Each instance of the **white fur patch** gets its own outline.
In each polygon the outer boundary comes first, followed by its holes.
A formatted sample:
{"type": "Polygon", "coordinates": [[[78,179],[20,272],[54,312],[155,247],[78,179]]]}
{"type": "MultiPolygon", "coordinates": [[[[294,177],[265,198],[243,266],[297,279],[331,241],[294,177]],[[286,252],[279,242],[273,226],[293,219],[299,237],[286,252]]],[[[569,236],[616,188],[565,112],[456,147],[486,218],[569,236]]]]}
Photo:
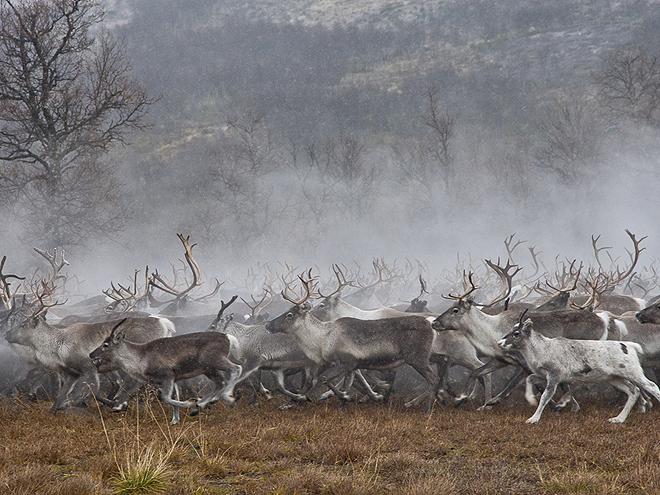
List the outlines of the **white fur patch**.
{"type": "Polygon", "coordinates": [[[238,339],[234,336],[229,334],[226,334],[229,339],[230,343],[230,353],[233,355],[240,355],[240,343],[238,339]]]}
{"type": "Polygon", "coordinates": [[[149,318],[157,318],[165,332],[167,337],[173,336],[176,331],[174,323],[170,320],[164,317],[155,315],[150,315],[149,318]]]}
{"type": "Polygon", "coordinates": [[[619,331],[620,339],[618,340],[623,340],[624,338],[628,336],[628,330],[626,325],[625,322],[616,319],[615,322],[617,326],[619,331]]]}
{"type": "Polygon", "coordinates": [[[634,299],[638,305],[638,310],[640,310],[640,311],[646,307],[646,301],[643,299],[634,297],[633,300],[634,299]]]}
{"type": "Polygon", "coordinates": [[[599,340],[604,341],[606,341],[608,337],[608,330],[610,319],[610,313],[606,312],[596,312],[596,315],[604,322],[605,326],[604,332],[601,336],[599,340]]]}

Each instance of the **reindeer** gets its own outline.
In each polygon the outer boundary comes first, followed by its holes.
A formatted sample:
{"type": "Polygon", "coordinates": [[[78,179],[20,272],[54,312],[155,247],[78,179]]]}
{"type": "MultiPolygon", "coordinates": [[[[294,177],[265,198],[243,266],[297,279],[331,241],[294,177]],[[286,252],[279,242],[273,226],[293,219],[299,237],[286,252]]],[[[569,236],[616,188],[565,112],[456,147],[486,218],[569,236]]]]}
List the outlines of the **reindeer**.
{"type": "MultiPolygon", "coordinates": [[[[254,373],[258,374],[261,370],[271,371],[275,376],[278,390],[292,400],[297,402],[309,400],[306,396],[291,391],[286,388],[284,380],[284,371],[292,369],[303,369],[305,373],[305,382],[302,389],[308,389],[316,377],[317,365],[309,359],[302,349],[298,340],[295,336],[284,334],[273,334],[267,331],[264,323],[253,325],[242,324],[233,320],[233,315],[223,316],[225,310],[238,296],[234,296],[226,305],[223,301],[221,307],[216,317],[211,323],[207,331],[219,332],[224,333],[232,337],[235,343],[230,352],[232,358],[242,365],[242,372],[238,382],[249,379],[254,373]]],[[[270,392],[262,385],[259,377],[259,388],[266,396],[270,396],[270,392]]],[[[282,405],[281,410],[290,407],[293,403],[282,405]]]]}
{"type": "Polygon", "coordinates": [[[189,243],[190,237],[185,237],[181,234],[176,234],[184,246],[185,252],[184,257],[187,265],[192,275],[192,279],[186,288],[180,289],[176,288],[178,278],[176,270],[173,266],[174,283],[168,283],[157,271],[153,273],[149,281],[149,286],[173,297],[164,301],[157,300],[152,290],[147,289],[146,293],[152,307],[158,307],[165,306],[159,313],[166,316],[183,315],[194,316],[208,313],[209,306],[201,301],[214,297],[222,285],[216,278],[216,285],[211,293],[195,298],[191,298],[192,291],[203,284],[201,268],[192,255],[192,249],[197,245],[189,243]]]}
{"type": "Polygon", "coordinates": [[[195,408],[194,414],[221,400],[230,405],[234,404],[233,389],[240,376],[242,368],[228,359],[230,340],[226,334],[211,332],[200,332],[166,338],[159,338],[142,344],[133,342],[127,339],[127,332],[129,327],[123,326],[127,320],[126,318],[113,326],[111,332],[103,342],[89,354],[90,361],[100,373],[121,370],[143,383],[150,381],[159,386],[159,399],[173,406],[173,417],[171,425],[179,422],[179,408],[195,408]],[[182,401],[171,398],[176,382],[180,380],[194,377],[204,375],[215,383],[215,389],[201,399],[182,401]],[[226,384],[222,372],[228,372],[230,376],[226,384]]]}
{"type": "Polygon", "coordinates": [[[391,283],[397,277],[389,267],[384,260],[375,259],[372,263],[374,271],[374,277],[370,280],[366,280],[360,276],[360,266],[358,265],[354,278],[349,284],[357,290],[346,296],[347,302],[361,308],[366,308],[371,309],[383,307],[382,301],[376,294],[377,289],[382,288],[391,283]]]}
{"type": "Polygon", "coordinates": [[[282,295],[294,304],[290,310],[267,323],[266,328],[273,333],[286,333],[298,336],[303,352],[321,367],[319,372],[322,383],[326,385],[344,402],[352,400],[349,395],[335,386],[331,381],[359,369],[374,369],[381,370],[392,369],[404,364],[410,364],[426,381],[428,386],[425,410],[429,414],[434,400],[433,394],[438,380],[429,363],[434,333],[427,318],[419,316],[411,316],[373,320],[361,320],[353,318],[342,318],[324,323],[310,313],[311,307],[307,301],[313,292],[311,273],[311,269],[306,278],[299,275],[307,294],[298,300],[290,299],[283,290],[282,295]]]}
{"type": "Polygon", "coordinates": [[[528,424],[538,422],[545,407],[556,391],[558,385],[562,383],[583,384],[606,382],[625,393],[628,397],[626,404],[619,415],[608,420],[613,423],[621,423],[625,421],[640,394],[640,388],[644,390],[660,401],[660,389],[644,375],[640,362],[641,346],[635,342],[586,340],[576,341],[560,337],[549,338],[535,331],[532,319],[528,319],[522,324],[524,313],[520,315],[520,322],[497,343],[503,350],[520,352],[533,373],[527,377],[526,398],[531,405],[537,405],[536,397],[532,394],[532,384],[538,380],[545,380],[546,386],[534,415],[527,420],[528,424]]]}
{"type": "MultiPolygon", "coordinates": [[[[435,333],[432,348],[430,361],[438,366],[438,387],[435,391],[435,395],[439,398],[442,393],[439,389],[446,390],[447,370],[450,366],[457,365],[473,370],[481,367],[485,364],[477,357],[476,350],[463,334],[454,330],[440,334],[435,333]]],[[[336,290],[326,296],[319,293],[324,299],[309,312],[321,321],[330,321],[348,317],[366,320],[373,320],[420,315],[420,313],[408,311],[403,312],[388,308],[382,308],[374,310],[362,310],[347,303],[340,298],[340,292],[348,283],[339,265],[332,265],[338,282],[336,290]]],[[[486,401],[491,399],[491,377],[487,374],[485,378],[479,378],[484,388],[486,401]]],[[[378,384],[381,388],[389,392],[395,376],[391,376],[389,380],[378,384]]],[[[416,300],[420,299],[426,290],[426,285],[420,275],[421,294],[416,300]]],[[[422,312],[422,316],[433,319],[438,316],[437,314],[422,312]]],[[[367,395],[371,395],[370,388],[366,388],[367,395]]],[[[420,395],[417,400],[421,399],[425,395],[420,395]]],[[[358,376],[361,384],[363,378],[358,376]]]]}
{"type": "MultiPolygon", "coordinates": [[[[482,367],[471,373],[466,390],[470,390],[476,378],[510,365],[515,365],[520,367],[516,375],[502,392],[484,405],[491,406],[500,402],[525,377],[524,361],[505,352],[498,344],[499,340],[508,333],[515,323],[519,313],[514,310],[507,310],[494,315],[489,315],[482,311],[471,295],[477,288],[472,281],[472,272],[466,278],[467,290],[459,296],[446,296],[456,302],[433,321],[433,328],[438,331],[457,330],[463,332],[480,354],[491,359],[482,367]]],[[[583,339],[606,340],[608,335],[609,319],[589,311],[566,310],[560,311],[529,313],[539,332],[549,337],[561,336],[574,339],[583,339]]],[[[456,406],[462,403],[468,398],[465,392],[456,399],[456,406]]],[[[564,397],[573,403],[573,410],[578,410],[579,406],[568,396],[564,397]]],[[[511,267],[508,263],[504,270],[507,275],[511,267]]]]}
{"type": "MultiPolygon", "coordinates": [[[[65,408],[73,402],[70,395],[83,376],[89,376],[94,387],[93,392],[97,391],[99,384],[99,375],[89,359],[89,353],[101,344],[110,333],[116,321],[93,323],[77,323],[65,328],[59,328],[47,323],[45,316],[48,309],[54,307],[58,302],[52,300],[52,287],[42,282],[44,291],[37,295],[40,306],[22,322],[6,332],[5,339],[16,348],[25,349],[29,360],[38,363],[46,369],[59,373],[63,378],[63,385],[51,409],[52,413],[65,408]],[[51,302],[43,301],[46,296],[51,296],[51,302]]],[[[126,320],[125,330],[133,341],[144,342],[157,338],[171,336],[175,330],[173,324],[167,319],[159,317],[131,318],[126,320]]],[[[112,406],[116,406],[112,402],[99,397],[101,401],[112,406]]],[[[25,357],[25,353],[19,353],[19,357],[25,357]]]]}
{"type": "MultiPolygon", "coordinates": [[[[628,230],[624,230],[630,238],[633,244],[633,252],[628,252],[631,263],[628,269],[622,269],[610,258],[614,267],[610,270],[606,270],[600,257],[600,252],[611,249],[611,247],[600,247],[596,246],[601,236],[592,236],[592,245],[594,252],[597,268],[591,269],[591,279],[600,278],[601,294],[598,303],[598,308],[616,315],[621,315],[627,312],[633,312],[638,311],[644,308],[645,304],[643,300],[627,295],[613,293],[614,289],[623,283],[634,275],[634,270],[639,260],[641,252],[646,248],[640,248],[641,242],[646,239],[646,236],[637,240],[635,235],[628,230]]],[[[584,306],[584,301],[587,296],[577,296],[573,298],[575,303],[584,306]]]]}

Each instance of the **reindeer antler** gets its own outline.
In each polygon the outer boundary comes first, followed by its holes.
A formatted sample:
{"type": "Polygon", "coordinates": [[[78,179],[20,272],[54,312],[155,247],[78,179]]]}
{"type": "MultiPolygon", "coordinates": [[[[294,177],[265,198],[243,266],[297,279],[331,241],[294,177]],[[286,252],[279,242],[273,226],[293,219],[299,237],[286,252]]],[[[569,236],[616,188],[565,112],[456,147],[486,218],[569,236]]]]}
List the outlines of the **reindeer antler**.
{"type": "Polygon", "coordinates": [[[125,306],[121,312],[127,312],[132,310],[142,301],[150,296],[150,290],[152,285],[152,281],[149,276],[149,268],[147,264],[145,268],[145,282],[143,290],[139,289],[137,280],[140,270],[135,269],[132,281],[132,287],[126,287],[119,283],[116,285],[120,288],[115,287],[114,282],[111,281],[111,289],[104,290],[103,293],[116,302],[106,308],[106,312],[113,312],[116,308],[115,303],[123,302],[125,306]]]}
{"type": "MultiPolygon", "coordinates": [[[[194,289],[202,285],[202,273],[198,264],[192,254],[192,249],[198,244],[189,244],[190,235],[185,237],[177,232],[177,236],[184,246],[185,251],[184,258],[192,273],[192,280],[187,287],[182,290],[176,289],[177,281],[177,271],[172,264],[175,282],[171,285],[156,271],[151,275],[150,286],[160,290],[174,297],[166,301],[159,301],[153,297],[152,293],[148,293],[151,305],[156,307],[164,304],[179,300],[185,297],[194,289]]],[[[222,284],[216,279],[216,285],[211,293],[197,298],[195,300],[201,300],[215,296],[219,290],[222,284]]]]}
{"type": "Polygon", "coordinates": [[[556,272],[556,276],[559,287],[555,287],[546,280],[545,284],[550,288],[554,290],[556,294],[564,292],[573,292],[577,287],[581,272],[583,268],[583,263],[581,262],[576,273],[574,270],[574,266],[577,260],[573,260],[570,264],[567,272],[566,264],[562,262],[562,273],[556,272]],[[571,286],[569,284],[573,281],[571,286]]]}
{"type": "Polygon", "coordinates": [[[36,247],[32,248],[39,254],[45,258],[50,264],[53,270],[53,274],[50,280],[56,284],[58,279],[65,279],[66,281],[66,276],[61,273],[61,271],[65,265],[69,265],[68,261],[66,261],[64,257],[66,252],[62,248],[61,254],[61,258],[59,262],[57,260],[57,248],[53,248],[53,252],[52,256],[47,250],[42,250],[36,247]]]}
{"type": "Polygon", "coordinates": [[[21,277],[16,275],[10,274],[6,274],[6,275],[2,273],[6,262],[7,256],[3,256],[3,257],[0,263],[0,281],[2,285],[0,292],[0,297],[6,309],[11,309],[11,307],[13,296],[11,293],[10,288],[11,283],[7,280],[11,278],[19,280],[25,280],[25,277],[21,277]]]}
{"type": "Polygon", "coordinates": [[[455,296],[450,293],[446,296],[442,295],[441,296],[446,299],[458,300],[462,300],[477,289],[478,287],[474,285],[472,278],[474,272],[469,272],[468,276],[464,270],[463,275],[464,283],[466,287],[466,291],[459,296],[455,296]]]}
{"type": "Polygon", "coordinates": [[[594,308],[598,307],[602,300],[602,294],[608,287],[608,278],[605,274],[601,273],[596,274],[594,270],[589,270],[589,279],[586,279],[582,286],[588,294],[587,300],[583,304],[578,305],[571,301],[570,306],[574,309],[583,310],[594,304],[594,308]]]}
{"type": "Polygon", "coordinates": [[[221,302],[221,308],[218,313],[217,318],[218,319],[222,316],[224,312],[238,297],[238,295],[234,295],[227,304],[222,299],[221,302]]]}
{"type": "Polygon", "coordinates": [[[369,283],[365,285],[358,282],[352,283],[354,282],[349,283],[352,285],[364,289],[374,287],[379,284],[389,282],[395,279],[396,275],[391,273],[386,264],[384,260],[373,259],[375,260],[372,262],[374,269],[376,279],[369,283]],[[387,272],[388,278],[383,278],[383,272],[387,272]]]}
{"type": "Polygon", "coordinates": [[[305,272],[298,276],[303,285],[305,292],[305,296],[299,296],[296,294],[299,298],[297,301],[291,298],[286,294],[288,290],[291,290],[288,283],[283,279],[284,284],[284,288],[281,293],[282,297],[289,302],[297,306],[301,305],[307,301],[311,297],[313,293],[313,283],[315,279],[311,275],[312,268],[310,268],[307,273],[306,278],[305,277],[305,272]]]}
{"type": "Polygon", "coordinates": [[[264,289],[262,298],[258,302],[252,294],[250,296],[252,300],[253,304],[248,303],[245,299],[241,297],[241,299],[251,311],[251,317],[255,317],[273,301],[274,297],[273,293],[266,289],[264,289]],[[262,308],[261,305],[269,294],[271,296],[270,300],[262,308]]]}
{"type": "Polygon", "coordinates": [[[504,242],[508,257],[508,260],[512,263],[514,262],[513,257],[513,251],[520,245],[528,241],[521,240],[523,241],[520,241],[520,240],[516,242],[513,246],[513,248],[511,245],[516,234],[514,233],[507,237],[504,241],[504,242]]]}
{"type": "Polygon", "coordinates": [[[39,281],[40,289],[33,286],[31,288],[32,293],[39,302],[39,307],[35,310],[33,310],[32,318],[38,316],[44,313],[49,309],[57,305],[63,305],[66,301],[61,303],[54,298],[54,294],[56,287],[53,281],[45,281],[43,279],[39,281]],[[46,297],[50,299],[49,303],[43,302],[46,297]]]}
{"type": "Polygon", "coordinates": [[[522,268],[510,263],[508,259],[505,267],[499,266],[500,261],[498,258],[498,263],[494,264],[491,260],[484,260],[487,265],[494,271],[496,272],[502,282],[502,290],[492,301],[482,306],[485,308],[489,308],[500,302],[505,300],[510,295],[512,287],[512,279],[522,268]],[[511,274],[510,271],[515,268],[515,269],[511,274]]]}
{"type": "Polygon", "coordinates": [[[331,293],[327,295],[323,295],[318,289],[319,296],[324,298],[329,297],[340,292],[342,289],[351,284],[347,280],[343,271],[339,266],[339,265],[335,263],[332,266],[333,271],[338,282],[338,286],[336,290],[331,293]]]}
{"type": "MultiPolygon", "coordinates": [[[[632,275],[635,268],[639,260],[639,255],[646,248],[640,248],[640,243],[648,237],[646,236],[642,237],[641,239],[637,240],[635,235],[627,229],[625,231],[632,241],[634,252],[627,251],[631,260],[631,265],[627,271],[622,272],[617,265],[615,269],[616,273],[605,270],[599,257],[599,252],[605,250],[611,249],[611,247],[606,247],[598,248],[597,245],[600,235],[596,237],[592,236],[592,244],[596,260],[601,272],[607,280],[605,287],[603,287],[603,291],[612,290],[627,278],[632,275]]],[[[614,265],[615,260],[612,260],[610,255],[611,260],[614,265]]]]}

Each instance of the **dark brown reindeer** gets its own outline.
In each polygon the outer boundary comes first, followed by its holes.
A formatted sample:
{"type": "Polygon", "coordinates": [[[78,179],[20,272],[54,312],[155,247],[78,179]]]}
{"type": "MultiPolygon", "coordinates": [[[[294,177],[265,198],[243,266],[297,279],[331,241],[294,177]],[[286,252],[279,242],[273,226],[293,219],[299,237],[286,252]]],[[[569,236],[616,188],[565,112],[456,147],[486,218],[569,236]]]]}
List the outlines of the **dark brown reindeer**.
{"type": "Polygon", "coordinates": [[[578,284],[583,266],[582,262],[575,272],[575,264],[578,260],[574,260],[569,264],[561,262],[561,273],[559,270],[559,262],[557,262],[557,268],[555,271],[554,276],[556,283],[546,279],[545,284],[549,289],[545,289],[538,281],[534,286],[533,290],[543,295],[542,303],[537,304],[533,311],[545,311],[564,310],[569,309],[569,302],[571,297],[571,293],[577,289],[578,284]]]}
{"type": "Polygon", "coordinates": [[[230,339],[226,334],[213,332],[199,332],[167,338],[156,339],[142,344],[131,342],[127,337],[126,318],[115,325],[106,339],[89,354],[90,361],[100,373],[121,370],[143,383],[151,382],[160,387],[159,396],[160,400],[174,407],[172,424],[179,422],[179,408],[196,408],[195,413],[223,399],[227,404],[234,405],[233,391],[234,387],[241,374],[241,366],[233,363],[228,358],[230,347],[230,339]],[[215,389],[201,399],[182,401],[171,398],[177,381],[204,375],[215,383],[215,389]],[[229,380],[225,380],[224,371],[230,374],[229,380]]]}
{"type": "Polygon", "coordinates": [[[313,292],[313,280],[309,271],[306,277],[299,276],[306,293],[298,300],[292,300],[283,290],[281,294],[292,302],[293,306],[285,313],[269,322],[265,327],[272,333],[283,332],[297,336],[306,355],[321,367],[319,374],[321,383],[327,385],[343,402],[352,400],[349,395],[335,386],[331,381],[360,369],[386,370],[395,368],[403,364],[409,364],[425,379],[428,385],[425,411],[430,412],[434,399],[433,395],[438,379],[430,365],[431,348],[433,343],[434,333],[427,318],[419,316],[408,316],[375,320],[362,320],[354,318],[346,318],[325,322],[321,321],[310,313],[311,307],[307,301],[313,292]]]}
{"type": "Polygon", "coordinates": [[[411,300],[408,307],[403,312],[416,313],[424,313],[428,312],[427,301],[422,299],[425,293],[428,294],[427,285],[426,281],[423,278],[421,272],[418,277],[421,287],[419,296],[416,297],[411,300]]]}
{"type": "Polygon", "coordinates": [[[638,321],[643,324],[651,323],[652,324],[660,324],[660,301],[657,300],[651,304],[650,304],[641,310],[636,312],[635,316],[638,321]]]}

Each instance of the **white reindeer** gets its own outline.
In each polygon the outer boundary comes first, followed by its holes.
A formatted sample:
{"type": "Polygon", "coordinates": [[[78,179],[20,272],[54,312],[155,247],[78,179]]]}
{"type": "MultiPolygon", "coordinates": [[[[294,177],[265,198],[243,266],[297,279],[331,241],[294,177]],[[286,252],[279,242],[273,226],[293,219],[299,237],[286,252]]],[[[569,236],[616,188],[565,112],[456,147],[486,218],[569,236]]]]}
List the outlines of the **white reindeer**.
{"type": "Polygon", "coordinates": [[[533,373],[527,377],[525,397],[530,404],[536,405],[537,401],[532,389],[535,382],[546,380],[546,386],[534,415],[528,419],[527,423],[537,423],[545,407],[555,393],[559,383],[567,383],[579,385],[606,382],[628,395],[627,402],[619,415],[608,420],[613,423],[621,423],[625,421],[639,396],[641,388],[660,401],[660,388],[644,375],[640,362],[642,347],[637,343],[624,341],[573,340],[560,337],[556,338],[548,338],[535,331],[531,319],[527,319],[522,326],[520,322],[514,326],[512,331],[498,342],[499,346],[508,352],[515,351],[521,353],[533,373]]]}

